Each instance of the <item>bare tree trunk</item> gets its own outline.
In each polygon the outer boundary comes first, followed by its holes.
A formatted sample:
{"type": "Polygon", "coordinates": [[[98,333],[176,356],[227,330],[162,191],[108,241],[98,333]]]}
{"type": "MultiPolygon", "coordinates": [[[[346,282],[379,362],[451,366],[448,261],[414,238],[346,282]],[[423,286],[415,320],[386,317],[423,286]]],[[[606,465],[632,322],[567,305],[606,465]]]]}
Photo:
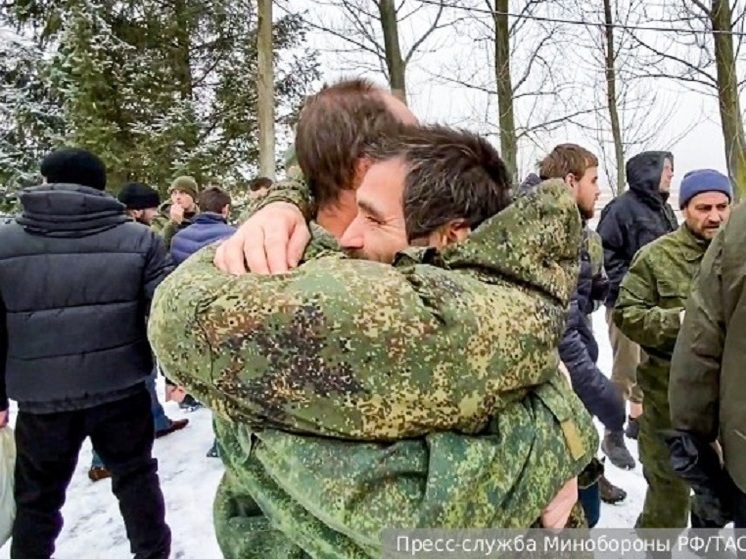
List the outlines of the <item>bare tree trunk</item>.
{"type": "Polygon", "coordinates": [[[605,34],[606,45],[605,60],[605,71],[607,90],[607,102],[613,139],[616,164],[616,187],[613,194],[618,195],[624,191],[626,182],[625,175],[624,147],[618,109],[616,82],[616,61],[611,0],[604,0],[605,34]]]}
{"type": "Polygon", "coordinates": [[[394,0],[379,0],[378,5],[380,16],[380,21],[384,39],[384,49],[390,84],[393,93],[405,103],[407,102],[405,74],[406,68],[406,64],[402,57],[398,32],[398,23],[395,3],[394,0]]]}
{"type": "Polygon", "coordinates": [[[275,176],[274,85],[273,65],[272,10],[272,0],[258,0],[258,36],[257,40],[258,64],[258,75],[257,84],[260,174],[274,180],[275,176]]]}
{"type": "Polygon", "coordinates": [[[730,176],[734,184],[737,199],[746,194],[746,146],[738,90],[738,79],[736,69],[732,34],[722,31],[732,31],[732,13],[728,0],[713,0],[712,4],[711,21],[712,25],[717,76],[717,84],[721,122],[724,139],[726,160],[730,176]]]}
{"type": "Polygon", "coordinates": [[[498,120],[500,131],[501,154],[511,176],[517,182],[517,140],[515,126],[513,102],[513,91],[510,67],[510,38],[508,16],[508,0],[495,0],[494,20],[495,30],[495,76],[498,101],[498,120]]]}

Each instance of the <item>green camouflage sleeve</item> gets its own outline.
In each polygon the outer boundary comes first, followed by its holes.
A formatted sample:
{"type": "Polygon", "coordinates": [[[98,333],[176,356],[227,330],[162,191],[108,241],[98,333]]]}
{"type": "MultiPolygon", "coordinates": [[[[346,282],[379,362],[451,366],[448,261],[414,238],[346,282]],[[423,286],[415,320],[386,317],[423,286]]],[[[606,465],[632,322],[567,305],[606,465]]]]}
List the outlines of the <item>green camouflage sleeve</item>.
{"type": "Polygon", "coordinates": [[[182,264],[159,288],[150,322],[151,343],[166,373],[232,419],[296,432],[362,440],[388,440],[420,435],[435,430],[479,431],[510,400],[512,391],[544,382],[558,370],[557,344],[564,328],[567,303],[577,280],[581,225],[575,202],[561,182],[517,202],[487,222],[464,243],[441,254],[424,250],[425,262],[403,257],[397,267],[347,258],[326,251],[287,274],[268,276],[223,274],[213,266],[211,249],[182,264]]]}
{"type": "Polygon", "coordinates": [[[250,205],[240,218],[240,223],[247,221],[250,217],[263,208],[275,202],[285,202],[290,203],[298,207],[305,217],[307,221],[311,221],[314,217],[316,212],[315,204],[309,188],[303,176],[297,168],[293,168],[288,173],[288,177],[284,180],[274,183],[268,190],[267,194],[250,205]]]}
{"type": "Polygon", "coordinates": [[[670,353],[673,349],[680,329],[680,313],[683,308],[674,308],[666,309],[659,306],[656,276],[650,250],[643,249],[634,258],[620,286],[619,295],[613,313],[613,320],[626,337],[644,347],[653,348],[670,353]]]}

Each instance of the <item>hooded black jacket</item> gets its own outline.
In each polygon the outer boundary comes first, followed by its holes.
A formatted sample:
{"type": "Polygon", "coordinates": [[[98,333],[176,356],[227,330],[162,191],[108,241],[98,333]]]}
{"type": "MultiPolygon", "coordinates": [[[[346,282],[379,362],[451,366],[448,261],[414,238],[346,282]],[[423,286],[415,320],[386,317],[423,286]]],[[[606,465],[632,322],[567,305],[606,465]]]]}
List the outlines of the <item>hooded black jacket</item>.
{"type": "MultiPolygon", "coordinates": [[[[598,345],[595,339],[589,314],[593,307],[593,300],[592,296],[594,280],[590,255],[585,241],[581,253],[580,270],[578,284],[571,298],[565,331],[559,346],[560,357],[570,373],[573,389],[591,415],[595,415],[605,427],[612,431],[622,431],[625,419],[625,410],[622,398],[618,390],[596,365],[599,353],[598,345]]],[[[519,189],[521,194],[527,192],[542,182],[537,175],[533,174],[528,176],[519,189]]],[[[590,234],[586,227],[584,235],[590,234]]]]}
{"type": "Polygon", "coordinates": [[[24,212],[12,223],[0,225],[0,405],[0,409],[7,409],[7,397],[17,400],[21,412],[48,413],[84,409],[123,398],[138,390],[154,366],[146,331],[146,318],[154,290],[173,267],[160,239],[146,227],[129,219],[122,204],[106,193],[84,186],[57,184],[26,189],[20,197],[24,212]]]}
{"type": "Polygon", "coordinates": [[[605,301],[606,307],[613,308],[617,300],[620,284],[626,273],[634,256],[639,249],[660,237],[678,229],[678,221],[672,208],[667,202],[669,195],[660,191],[659,187],[665,159],[669,159],[673,165],[673,155],[668,152],[644,152],[632,158],[626,163],[626,173],[629,190],[612,200],[603,210],[596,230],[602,238],[604,249],[604,261],[609,283],[609,290],[605,301]]]}

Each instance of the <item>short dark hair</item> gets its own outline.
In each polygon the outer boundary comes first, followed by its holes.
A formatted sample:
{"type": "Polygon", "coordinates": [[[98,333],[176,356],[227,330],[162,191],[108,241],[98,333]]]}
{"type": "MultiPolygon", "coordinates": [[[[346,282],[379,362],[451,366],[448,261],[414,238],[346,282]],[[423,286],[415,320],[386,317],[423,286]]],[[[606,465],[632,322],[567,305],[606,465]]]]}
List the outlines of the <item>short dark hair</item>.
{"type": "Polygon", "coordinates": [[[98,156],[87,150],[79,148],[63,148],[49,153],[41,162],[40,171],[48,183],[64,183],[75,184],[101,190],[105,190],[107,181],[106,172],[106,166],[98,156]]]}
{"type": "Polygon", "coordinates": [[[221,213],[226,206],[231,204],[231,196],[224,190],[217,186],[211,186],[199,193],[198,197],[197,204],[202,212],[221,213]]]}
{"type": "Polygon", "coordinates": [[[381,138],[366,151],[374,161],[386,161],[400,157],[408,168],[403,197],[403,205],[407,237],[409,241],[428,235],[454,219],[463,219],[473,229],[508,206],[512,201],[511,178],[507,168],[496,149],[483,137],[465,130],[453,129],[438,125],[422,126],[405,126],[397,137],[381,138]]]}
{"type": "Polygon", "coordinates": [[[342,191],[351,189],[355,174],[355,164],[373,139],[384,134],[395,135],[401,124],[385,102],[383,96],[388,91],[365,79],[346,79],[331,85],[326,85],[316,94],[307,98],[300,112],[296,130],[295,145],[296,158],[317,204],[322,206],[336,201],[342,191]]]}
{"type": "Polygon", "coordinates": [[[543,160],[539,162],[539,175],[542,180],[555,179],[564,179],[568,174],[572,174],[580,181],[588,168],[593,167],[597,167],[599,163],[597,156],[588,150],[577,144],[566,143],[557,145],[553,149],[543,160]]]}
{"type": "Polygon", "coordinates": [[[249,191],[255,192],[265,188],[270,188],[274,182],[270,178],[262,176],[254,179],[249,183],[249,191]]]}

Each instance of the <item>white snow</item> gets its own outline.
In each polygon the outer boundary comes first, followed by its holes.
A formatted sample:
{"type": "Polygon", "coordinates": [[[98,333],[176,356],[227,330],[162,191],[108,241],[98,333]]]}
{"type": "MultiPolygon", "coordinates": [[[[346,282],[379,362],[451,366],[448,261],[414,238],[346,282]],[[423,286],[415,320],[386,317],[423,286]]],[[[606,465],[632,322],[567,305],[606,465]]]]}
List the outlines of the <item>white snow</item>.
{"type": "MultiPolygon", "coordinates": [[[[167,506],[167,520],[173,532],[173,559],[218,559],[221,555],[214,534],[212,519],[213,497],[222,473],[222,465],[219,459],[204,456],[212,443],[211,413],[204,408],[191,413],[182,413],[174,402],[164,404],[167,415],[173,419],[188,417],[191,421],[187,428],[156,441],[154,452],[159,461],[159,471],[167,506]]],[[[56,559],[128,559],[132,557],[116,501],[110,491],[110,479],[93,483],[86,477],[91,458],[90,444],[87,440],[80,455],[79,462],[67,495],[67,501],[62,511],[65,523],[57,544],[56,559]]],[[[602,505],[601,517],[598,527],[632,527],[642,507],[646,486],[639,462],[633,471],[621,471],[607,462],[606,472],[609,480],[627,491],[629,497],[618,505],[602,505]]],[[[594,328],[600,348],[599,367],[608,374],[611,366],[611,355],[603,309],[594,314],[594,328]]],[[[9,543],[0,550],[0,559],[9,559],[9,543]]],[[[636,442],[627,440],[631,452],[637,457],[636,442]]],[[[163,395],[162,378],[157,390],[163,395]]]]}

